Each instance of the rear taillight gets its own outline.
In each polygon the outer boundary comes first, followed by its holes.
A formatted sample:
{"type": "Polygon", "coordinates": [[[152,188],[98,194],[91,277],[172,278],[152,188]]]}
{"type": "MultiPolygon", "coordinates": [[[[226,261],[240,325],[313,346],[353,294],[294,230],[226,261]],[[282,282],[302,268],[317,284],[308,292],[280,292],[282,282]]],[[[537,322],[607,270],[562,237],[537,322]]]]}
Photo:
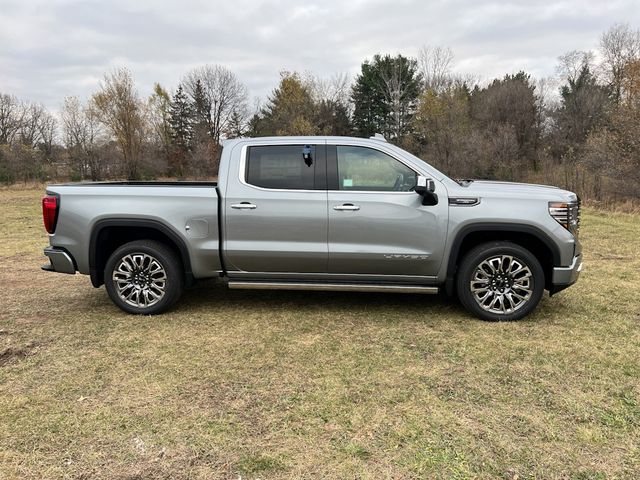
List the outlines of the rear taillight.
{"type": "Polygon", "coordinates": [[[57,218],[58,208],[58,197],[53,195],[47,195],[42,198],[43,219],[45,228],[49,234],[53,234],[55,230],[57,218]]]}

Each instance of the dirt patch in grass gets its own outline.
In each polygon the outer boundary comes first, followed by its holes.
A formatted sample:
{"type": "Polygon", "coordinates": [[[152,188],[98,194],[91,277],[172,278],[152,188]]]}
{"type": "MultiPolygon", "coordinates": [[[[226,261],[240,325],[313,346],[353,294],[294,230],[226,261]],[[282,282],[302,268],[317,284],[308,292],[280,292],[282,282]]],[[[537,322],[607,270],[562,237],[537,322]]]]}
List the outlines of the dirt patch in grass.
{"type": "Polygon", "coordinates": [[[38,347],[38,343],[32,342],[22,347],[8,347],[3,350],[0,350],[0,367],[14,360],[18,360],[26,358],[28,356],[33,355],[38,347]]]}
{"type": "Polygon", "coordinates": [[[29,350],[18,348],[12,348],[10,347],[0,352],[0,367],[6,363],[15,358],[23,358],[27,356],[29,350]]]}

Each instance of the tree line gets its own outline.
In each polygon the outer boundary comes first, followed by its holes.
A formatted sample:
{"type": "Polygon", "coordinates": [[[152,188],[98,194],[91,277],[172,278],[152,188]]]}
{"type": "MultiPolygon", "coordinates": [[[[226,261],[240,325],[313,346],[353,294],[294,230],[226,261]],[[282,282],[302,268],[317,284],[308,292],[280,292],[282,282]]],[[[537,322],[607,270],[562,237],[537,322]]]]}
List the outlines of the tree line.
{"type": "Polygon", "coordinates": [[[549,183],[577,191],[582,197],[600,202],[640,197],[640,31],[626,24],[616,24],[601,35],[597,51],[571,51],[559,57],[555,78],[537,79],[522,71],[481,83],[473,74],[454,74],[454,53],[447,47],[422,47],[416,59],[400,55],[377,55],[364,61],[354,80],[340,74],[328,79],[307,73],[281,71],[280,81],[266,100],[250,107],[248,89],[233,72],[221,65],[207,65],[189,71],[171,92],[157,83],[147,99],[139,95],[130,71],[122,67],[105,74],[96,92],[85,102],[76,97],[65,98],[58,118],[39,104],[22,101],[9,94],[0,92],[0,181],[7,183],[35,180],[64,179],[78,180],[180,178],[206,178],[215,175],[223,139],[247,136],[286,135],[352,135],[366,137],[379,133],[455,178],[485,178],[549,183]]]}

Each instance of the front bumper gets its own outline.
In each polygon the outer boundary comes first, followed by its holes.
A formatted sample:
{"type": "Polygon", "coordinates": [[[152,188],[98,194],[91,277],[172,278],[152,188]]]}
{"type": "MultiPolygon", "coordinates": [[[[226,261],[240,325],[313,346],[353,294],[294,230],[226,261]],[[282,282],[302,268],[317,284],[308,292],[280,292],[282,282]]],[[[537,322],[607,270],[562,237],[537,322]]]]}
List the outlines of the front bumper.
{"type": "Polygon", "coordinates": [[[60,273],[75,274],[76,270],[74,261],[69,253],[62,249],[54,247],[47,247],[44,249],[44,253],[49,259],[51,264],[43,265],[41,270],[56,272],[60,273]]]}
{"type": "Polygon", "coordinates": [[[550,291],[551,296],[552,295],[572,285],[577,281],[583,266],[582,255],[578,254],[573,259],[572,264],[568,267],[553,267],[552,284],[550,291]]]}

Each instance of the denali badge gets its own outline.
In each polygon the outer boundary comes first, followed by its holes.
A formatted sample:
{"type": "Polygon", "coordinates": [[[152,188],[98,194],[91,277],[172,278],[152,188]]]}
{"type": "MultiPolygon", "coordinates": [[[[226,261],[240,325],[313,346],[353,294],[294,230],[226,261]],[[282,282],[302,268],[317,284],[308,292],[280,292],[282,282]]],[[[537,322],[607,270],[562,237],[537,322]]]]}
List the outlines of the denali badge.
{"type": "Polygon", "coordinates": [[[449,197],[449,206],[475,206],[480,203],[480,199],[476,197],[449,197]]]}
{"type": "Polygon", "coordinates": [[[384,258],[389,259],[395,259],[416,260],[425,260],[429,258],[429,255],[425,254],[384,254],[384,258]]]}

